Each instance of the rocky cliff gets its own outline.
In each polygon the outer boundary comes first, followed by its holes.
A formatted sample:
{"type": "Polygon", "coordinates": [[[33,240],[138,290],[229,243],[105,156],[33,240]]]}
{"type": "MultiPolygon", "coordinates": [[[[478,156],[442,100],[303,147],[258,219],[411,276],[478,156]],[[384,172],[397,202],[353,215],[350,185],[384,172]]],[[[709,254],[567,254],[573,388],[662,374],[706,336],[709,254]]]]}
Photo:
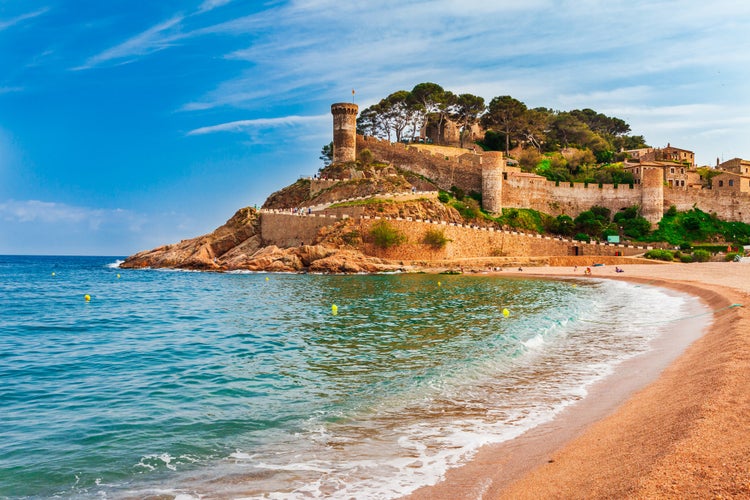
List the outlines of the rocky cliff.
{"type": "Polygon", "coordinates": [[[290,248],[280,248],[274,245],[265,246],[261,237],[259,212],[249,207],[240,210],[223,225],[211,233],[176,243],[141,252],[127,258],[120,268],[171,268],[216,271],[246,270],[251,271],[288,272],[352,273],[385,271],[397,269],[398,265],[391,264],[380,259],[366,256],[354,248],[342,244],[335,228],[323,231],[325,241],[311,245],[302,245],[290,248]]]}

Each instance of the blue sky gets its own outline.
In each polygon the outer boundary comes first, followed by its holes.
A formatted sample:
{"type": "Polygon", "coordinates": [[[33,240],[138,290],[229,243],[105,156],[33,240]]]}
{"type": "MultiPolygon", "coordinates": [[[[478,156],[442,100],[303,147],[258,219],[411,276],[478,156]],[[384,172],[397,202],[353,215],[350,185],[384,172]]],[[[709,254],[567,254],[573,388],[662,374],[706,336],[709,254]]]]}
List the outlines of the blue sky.
{"type": "Polygon", "coordinates": [[[532,107],[543,106],[560,110],[588,107],[625,120],[654,147],[670,144],[695,151],[699,164],[714,164],[717,158],[750,157],[750,2],[724,1],[461,0],[345,2],[338,0],[261,1],[223,0],[0,0],[0,254],[76,254],[123,255],[203,234],[222,224],[240,207],[261,203],[274,191],[320,168],[319,149],[331,139],[330,103],[351,100],[351,89],[356,89],[356,101],[362,108],[397,90],[431,80],[456,93],[470,92],[486,98],[509,94],[532,107]]]}

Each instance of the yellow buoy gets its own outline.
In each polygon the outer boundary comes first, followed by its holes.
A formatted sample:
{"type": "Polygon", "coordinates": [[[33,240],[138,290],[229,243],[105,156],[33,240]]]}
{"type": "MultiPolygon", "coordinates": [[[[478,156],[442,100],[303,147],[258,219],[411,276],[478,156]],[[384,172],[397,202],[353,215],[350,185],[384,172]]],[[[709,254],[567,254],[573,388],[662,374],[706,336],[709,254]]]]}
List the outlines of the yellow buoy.
{"type": "Polygon", "coordinates": [[[121,277],[119,273],[115,276],[119,279],[121,277]]]}
{"type": "Polygon", "coordinates": [[[87,302],[91,300],[91,299],[90,295],[89,296],[88,294],[84,295],[85,302],[86,300],[87,302]]]}
{"type": "Polygon", "coordinates": [[[331,308],[332,312],[333,315],[337,315],[338,309],[337,305],[335,304],[333,304],[331,308]]]}
{"type": "Polygon", "coordinates": [[[507,318],[509,315],[510,314],[508,309],[506,308],[505,307],[502,311],[503,316],[507,318]]]}
{"type": "Polygon", "coordinates": [[[438,282],[438,286],[440,287],[441,286],[441,282],[439,280],[438,282]]]}
{"type": "Polygon", "coordinates": [[[56,274],[57,273],[53,272],[52,271],[51,276],[56,276],[56,274]]]}
{"type": "Polygon", "coordinates": [[[269,281],[269,278],[267,277],[266,276],[265,281],[269,281]]]}

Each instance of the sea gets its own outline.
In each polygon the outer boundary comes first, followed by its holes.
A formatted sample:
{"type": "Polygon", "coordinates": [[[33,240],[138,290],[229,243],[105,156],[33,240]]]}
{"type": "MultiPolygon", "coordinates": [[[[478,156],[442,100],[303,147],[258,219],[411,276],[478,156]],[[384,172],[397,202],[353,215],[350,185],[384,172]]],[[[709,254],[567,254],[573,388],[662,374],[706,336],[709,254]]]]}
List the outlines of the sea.
{"type": "Polygon", "coordinates": [[[117,257],[0,256],[0,498],[308,499],[391,499],[439,481],[446,471],[469,461],[482,445],[510,440],[547,421],[586,397],[592,385],[606,378],[624,361],[647,353],[671,325],[694,312],[697,299],[651,286],[592,278],[546,280],[484,275],[391,274],[341,275],[226,273],[120,269],[117,257]]]}

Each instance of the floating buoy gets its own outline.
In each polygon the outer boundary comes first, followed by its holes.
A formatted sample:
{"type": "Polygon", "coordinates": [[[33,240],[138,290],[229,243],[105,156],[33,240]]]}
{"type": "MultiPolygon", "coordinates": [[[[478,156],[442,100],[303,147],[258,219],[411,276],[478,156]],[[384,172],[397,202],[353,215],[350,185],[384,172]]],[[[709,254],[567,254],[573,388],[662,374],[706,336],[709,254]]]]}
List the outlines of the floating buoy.
{"type": "Polygon", "coordinates": [[[508,309],[506,308],[505,307],[502,311],[503,316],[507,318],[509,315],[510,314],[508,309]]]}
{"type": "Polygon", "coordinates": [[[338,309],[337,305],[335,304],[333,304],[331,308],[332,312],[332,313],[334,316],[337,315],[338,309]]]}
{"type": "Polygon", "coordinates": [[[119,273],[115,276],[119,279],[121,277],[119,273]]]}
{"type": "Polygon", "coordinates": [[[441,282],[439,280],[438,283],[437,283],[439,287],[441,286],[441,282]]]}
{"type": "Polygon", "coordinates": [[[88,294],[84,295],[85,302],[86,300],[87,302],[91,300],[91,299],[90,295],[89,296],[88,294]]]}
{"type": "Polygon", "coordinates": [[[57,273],[53,272],[52,271],[51,276],[56,276],[56,274],[57,273]]]}
{"type": "Polygon", "coordinates": [[[265,277],[265,281],[268,282],[269,281],[269,277],[265,277]]]}

